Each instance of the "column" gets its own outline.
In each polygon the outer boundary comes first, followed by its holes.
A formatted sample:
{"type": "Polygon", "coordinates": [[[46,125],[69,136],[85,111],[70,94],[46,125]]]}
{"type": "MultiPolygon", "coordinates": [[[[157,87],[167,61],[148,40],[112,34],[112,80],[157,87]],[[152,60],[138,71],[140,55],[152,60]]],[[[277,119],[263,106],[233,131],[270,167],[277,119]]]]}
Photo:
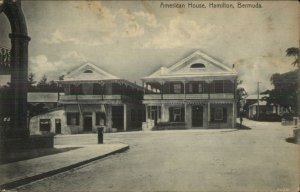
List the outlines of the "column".
{"type": "Polygon", "coordinates": [[[235,126],[236,117],[235,112],[236,114],[235,109],[235,102],[233,102],[232,105],[233,106],[232,111],[232,128],[236,127],[235,126]]]}
{"type": "Polygon", "coordinates": [[[189,122],[188,118],[192,116],[188,114],[188,111],[187,104],[185,101],[184,105],[185,115],[185,120],[186,128],[190,127],[189,126],[189,122]]]}
{"type": "Polygon", "coordinates": [[[97,131],[96,125],[97,127],[96,122],[96,112],[92,112],[92,129],[93,131],[97,131]]]}
{"type": "Polygon", "coordinates": [[[125,103],[123,109],[124,113],[123,111],[124,115],[123,113],[124,117],[123,116],[124,119],[124,133],[126,131],[127,127],[127,106],[125,103]]]}
{"type": "Polygon", "coordinates": [[[210,102],[208,102],[207,107],[207,128],[209,128],[209,125],[211,116],[210,112],[211,114],[210,109],[210,102]]]}
{"type": "Polygon", "coordinates": [[[143,92],[145,95],[146,92],[145,83],[146,82],[142,81],[143,92]]]}
{"type": "Polygon", "coordinates": [[[183,85],[184,93],[184,101],[186,98],[186,81],[183,81],[183,85]]]}
{"type": "Polygon", "coordinates": [[[146,118],[145,119],[147,123],[148,115],[148,105],[145,104],[145,112],[146,118]]]}
{"type": "Polygon", "coordinates": [[[161,99],[163,99],[164,86],[164,82],[160,82],[161,90],[160,88],[161,94],[161,99]]]}
{"type": "Polygon", "coordinates": [[[30,39],[26,34],[19,34],[13,33],[9,35],[11,42],[11,46],[12,44],[11,51],[11,85],[13,92],[11,96],[12,101],[11,111],[12,123],[11,132],[8,137],[25,138],[29,136],[29,128],[27,122],[27,94],[28,90],[27,89],[28,67],[28,43],[30,39]]]}

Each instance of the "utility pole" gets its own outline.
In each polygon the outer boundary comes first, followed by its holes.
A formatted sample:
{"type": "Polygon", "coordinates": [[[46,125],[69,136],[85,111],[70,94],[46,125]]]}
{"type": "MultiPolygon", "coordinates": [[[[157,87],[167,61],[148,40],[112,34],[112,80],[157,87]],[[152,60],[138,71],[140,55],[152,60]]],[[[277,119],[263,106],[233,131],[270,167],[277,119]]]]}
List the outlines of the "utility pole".
{"type": "Polygon", "coordinates": [[[259,120],[260,110],[259,106],[260,108],[259,104],[260,96],[259,84],[262,82],[257,82],[257,120],[259,120]]]}

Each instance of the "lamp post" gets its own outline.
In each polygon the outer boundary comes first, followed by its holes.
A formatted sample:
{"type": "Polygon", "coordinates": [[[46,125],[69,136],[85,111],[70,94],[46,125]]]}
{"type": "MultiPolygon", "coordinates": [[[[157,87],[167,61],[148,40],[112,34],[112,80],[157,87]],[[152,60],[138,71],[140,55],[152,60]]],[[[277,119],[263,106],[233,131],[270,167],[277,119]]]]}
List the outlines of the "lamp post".
{"type": "Polygon", "coordinates": [[[260,110],[260,109],[259,106],[260,108],[259,103],[260,95],[259,84],[262,82],[257,82],[257,120],[259,120],[260,110]]]}

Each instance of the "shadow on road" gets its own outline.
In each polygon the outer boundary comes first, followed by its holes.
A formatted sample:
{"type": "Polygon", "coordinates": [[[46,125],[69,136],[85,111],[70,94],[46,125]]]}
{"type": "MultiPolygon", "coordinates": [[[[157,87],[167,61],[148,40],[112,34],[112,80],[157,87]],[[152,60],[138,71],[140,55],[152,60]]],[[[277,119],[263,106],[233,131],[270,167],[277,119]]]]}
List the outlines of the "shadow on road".
{"type": "Polygon", "coordinates": [[[296,138],[292,137],[287,138],[286,139],[285,138],[286,142],[296,144],[298,144],[296,138]]]}
{"type": "Polygon", "coordinates": [[[240,130],[250,130],[253,129],[244,125],[242,125],[239,123],[237,123],[237,129],[240,130]]]}
{"type": "Polygon", "coordinates": [[[6,158],[3,160],[1,160],[0,165],[14,162],[36,158],[44,156],[51,155],[59,153],[67,152],[68,151],[77,149],[82,147],[67,147],[65,148],[54,148],[38,149],[24,150],[16,152],[8,152],[6,158]]]}

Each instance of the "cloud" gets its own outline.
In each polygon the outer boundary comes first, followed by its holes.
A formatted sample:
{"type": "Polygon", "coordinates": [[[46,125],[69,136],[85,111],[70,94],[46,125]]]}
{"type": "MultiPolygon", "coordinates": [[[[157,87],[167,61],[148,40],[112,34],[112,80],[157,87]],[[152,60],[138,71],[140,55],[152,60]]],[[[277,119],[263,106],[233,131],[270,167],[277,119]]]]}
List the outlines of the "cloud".
{"type": "Polygon", "coordinates": [[[143,20],[147,26],[154,28],[156,28],[160,26],[158,23],[156,18],[155,15],[148,13],[146,13],[142,11],[137,11],[139,12],[134,12],[133,15],[135,15],[136,18],[139,18],[143,20]]]}
{"type": "Polygon", "coordinates": [[[211,32],[216,27],[210,24],[200,25],[196,21],[183,17],[179,16],[169,21],[168,27],[162,27],[162,30],[160,31],[144,44],[144,48],[149,48],[166,49],[177,48],[182,47],[191,43],[205,42],[212,37],[211,32]]]}
{"type": "Polygon", "coordinates": [[[240,86],[245,88],[249,95],[250,94],[256,94],[257,92],[257,82],[260,82],[260,91],[262,92],[273,88],[273,86],[270,81],[272,74],[277,73],[284,73],[293,69],[289,63],[289,59],[287,58],[282,57],[266,56],[262,56],[264,57],[260,57],[250,58],[236,62],[235,65],[239,74],[240,79],[244,81],[243,82],[240,86]]]}
{"type": "Polygon", "coordinates": [[[138,13],[136,12],[131,13],[127,8],[127,10],[123,9],[120,9],[117,14],[119,20],[118,25],[119,31],[115,32],[114,35],[115,37],[130,38],[142,36],[145,34],[145,25],[147,18],[146,14],[143,14],[143,12],[138,13]]]}
{"type": "Polygon", "coordinates": [[[83,37],[81,40],[78,38],[70,37],[70,35],[67,35],[63,33],[59,30],[54,31],[56,32],[51,33],[51,34],[49,39],[44,39],[43,42],[45,42],[47,44],[56,44],[71,43],[75,45],[90,46],[98,46],[103,44],[103,43],[93,40],[95,41],[84,39],[83,37]]]}
{"type": "Polygon", "coordinates": [[[68,42],[76,44],[78,44],[81,42],[78,39],[69,37],[64,34],[59,30],[54,31],[56,32],[51,33],[50,38],[48,39],[44,39],[43,41],[48,44],[58,44],[68,42]]]}
{"type": "Polygon", "coordinates": [[[75,51],[73,51],[62,55],[60,59],[56,61],[52,61],[48,59],[48,57],[44,54],[39,55],[32,57],[29,58],[29,72],[35,74],[35,78],[38,82],[44,74],[47,76],[49,80],[57,79],[59,76],[65,74],[72,68],[76,65],[87,61],[86,57],[83,55],[75,51]]]}

